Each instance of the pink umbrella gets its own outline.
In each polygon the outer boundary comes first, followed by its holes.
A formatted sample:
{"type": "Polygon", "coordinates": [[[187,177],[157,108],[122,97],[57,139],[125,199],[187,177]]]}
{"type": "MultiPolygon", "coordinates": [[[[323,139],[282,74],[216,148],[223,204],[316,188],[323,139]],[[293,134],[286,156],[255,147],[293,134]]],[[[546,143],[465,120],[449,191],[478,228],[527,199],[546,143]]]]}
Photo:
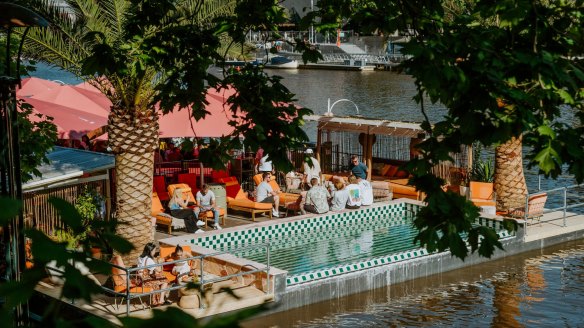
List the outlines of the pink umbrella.
{"type": "Polygon", "coordinates": [[[27,98],[43,92],[49,91],[58,87],[62,85],[59,83],[34,77],[30,77],[22,80],[21,83],[21,88],[17,92],[21,98],[27,98]]]}
{"type": "Polygon", "coordinates": [[[72,108],[92,114],[103,116],[108,116],[111,104],[105,95],[96,93],[69,85],[63,85],[56,88],[32,96],[31,98],[48,102],[53,104],[72,108]]]}
{"type": "Polygon", "coordinates": [[[228,97],[223,95],[223,92],[219,92],[215,89],[209,89],[206,99],[209,103],[205,108],[209,113],[204,119],[197,121],[191,117],[188,109],[183,109],[179,111],[177,108],[171,113],[164,115],[159,111],[160,119],[159,117],[160,136],[165,138],[170,137],[220,137],[231,134],[234,128],[227,123],[235,119],[230,111],[224,105],[224,100],[228,97]]]}
{"type": "MultiPolygon", "coordinates": [[[[33,106],[34,106],[34,111],[48,116],[53,117],[53,123],[57,126],[58,136],[59,139],[80,139],[82,135],[87,134],[88,132],[107,124],[107,116],[96,115],[68,107],[54,104],[32,98],[24,100],[33,106]]],[[[39,118],[34,114],[29,116],[30,121],[39,121],[39,118]]],[[[103,135],[101,139],[106,139],[103,135]]]]}

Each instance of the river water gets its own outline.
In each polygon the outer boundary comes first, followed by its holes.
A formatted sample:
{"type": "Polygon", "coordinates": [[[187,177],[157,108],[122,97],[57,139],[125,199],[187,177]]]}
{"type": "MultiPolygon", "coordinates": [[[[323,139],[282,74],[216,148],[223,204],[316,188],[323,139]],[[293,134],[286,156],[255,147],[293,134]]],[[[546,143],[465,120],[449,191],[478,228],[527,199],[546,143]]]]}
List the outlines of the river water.
{"type": "Polygon", "coordinates": [[[244,323],[243,327],[348,327],[352,328],[363,327],[584,327],[583,305],[584,293],[584,243],[580,241],[563,244],[466,268],[390,286],[383,288],[251,320],[244,323]]]}
{"type": "MultiPolygon", "coordinates": [[[[545,249],[540,252],[532,252],[400,284],[302,308],[246,322],[245,327],[433,327],[437,326],[502,327],[584,327],[584,242],[575,242],[545,249]]],[[[284,77],[284,84],[297,95],[298,104],[311,108],[318,115],[327,111],[327,99],[331,99],[331,104],[340,99],[349,99],[338,103],[331,109],[335,116],[354,115],[358,114],[368,117],[405,121],[421,121],[423,117],[419,106],[411,99],[416,93],[415,86],[411,77],[388,72],[357,72],[310,70],[270,71],[284,77]]],[[[74,83],[80,82],[70,75],[41,66],[34,76],[74,83]]],[[[439,105],[432,105],[426,100],[426,109],[431,122],[437,122],[446,111],[439,105]]],[[[549,189],[559,185],[569,185],[574,183],[574,179],[568,176],[561,176],[559,181],[544,181],[542,189],[549,189]]],[[[525,170],[529,188],[532,193],[537,185],[537,173],[532,170],[525,170]]],[[[316,141],[316,125],[309,122],[305,127],[311,141],[316,141]]]]}

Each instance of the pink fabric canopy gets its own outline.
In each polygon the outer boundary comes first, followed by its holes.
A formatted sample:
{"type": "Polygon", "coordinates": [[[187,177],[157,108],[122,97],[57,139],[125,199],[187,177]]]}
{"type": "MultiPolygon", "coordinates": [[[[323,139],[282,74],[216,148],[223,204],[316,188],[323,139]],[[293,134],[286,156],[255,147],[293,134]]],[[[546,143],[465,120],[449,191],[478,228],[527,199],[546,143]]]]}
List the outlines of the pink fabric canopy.
{"type": "Polygon", "coordinates": [[[20,98],[27,98],[37,94],[51,90],[62,85],[59,83],[34,77],[30,77],[22,80],[21,84],[21,88],[17,92],[20,98]]]}
{"type": "MultiPolygon", "coordinates": [[[[36,78],[28,78],[23,80],[23,88],[17,91],[17,96],[34,106],[36,112],[53,117],[59,132],[59,138],[80,138],[83,134],[107,124],[107,117],[110,111],[111,103],[108,98],[92,86],[86,83],[82,83],[75,86],[69,85],[63,85],[53,82],[36,78]]],[[[227,123],[234,119],[229,110],[224,110],[224,102],[234,92],[230,90],[222,90],[210,89],[206,98],[209,103],[205,109],[210,113],[204,119],[197,121],[190,117],[188,109],[176,110],[164,116],[159,110],[160,117],[159,122],[160,128],[159,132],[161,137],[219,137],[230,134],[234,129],[227,123]]],[[[28,117],[33,121],[39,118],[28,117]]]]}
{"type": "MultiPolygon", "coordinates": [[[[81,136],[95,129],[107,124],[107,117],[100,115],[96,115],[68,107],[50,103],[41,100],[30,98],[25,100],[34,107],[34,112],[53,117],[53,123],[57,126],[58,138],[61,139],[80,139],[81,136]]],[[[30,121],[39,121],[40,119],[35,114],[29,116],[30,121]]]]}

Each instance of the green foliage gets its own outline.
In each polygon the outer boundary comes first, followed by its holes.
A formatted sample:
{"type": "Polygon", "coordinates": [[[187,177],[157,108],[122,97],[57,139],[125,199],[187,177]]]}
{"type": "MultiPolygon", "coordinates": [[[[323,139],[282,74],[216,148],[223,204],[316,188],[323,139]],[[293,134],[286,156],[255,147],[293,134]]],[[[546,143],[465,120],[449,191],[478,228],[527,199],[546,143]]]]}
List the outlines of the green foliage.
{"type": "MultiPolygon", "coordinates": [[[[92,259],[89,247],[97,246],[103,249],[111,249],[117,253],[126,254],[131,250],[132,245],[115,234],[116,221],[93,220],[89,223],[92,231],[97,233],[87,235],[80,242],[81,247],[71,250],[65,244],[56,242],[37,229],[26,229],[25,234],[32,241],[31,248],[34,266],[24,271],[20,281],[13,281],[0,284],[0,295],[6,299],[4,305],[0,310],[0,316],[7,327],[16,326],[11,309],[28,301],[33,294],[38,283],[47,276],[46,265],[55,260],[55,266],[63,269],[63,285],[60,293],[56,299],[51,298],[47,303],[39,325],[43,327],[77,327],[81,326],[98,327],[115,327],[112,323],[104,319],[90,316],[82,319],[64,320],[63,316],[67,314],[67,308],[61,306],[60,302],[72,299],[91,302],[92,297],[103,292],[100,286],[79,271],[79,264],[85,266],[94,274],[110,275],[112,268],[108,262],[92,259]]],[[[254,315],[263,310],[264,305],[256,308],[244,310],[230,315],[213,318],[204,324],[178,308],[171,307],[165,311],[153,310],[153,317],[148,319],[131,318],[120,318],[124,327],[159,327],[164,324],[174,327],[237,327],[239,321],[254,315]]],[[[65,223],[67,229],[76,233],[85,228],[79,223],[82,218],[74,206],[61,199],[51,197],[50,202],[58,212],[65,223]]],[[[5,227],[17,212],[21,202],[0,197],[0,205],[7,210],[0,213],[0,226],[5,227]]]]}
{"type": "MultiPolygon", "coordinates": [[[[461,145],[469,145],[477,141],[486,146],[502,144],[514,136],[523,135],[523,141],[529,151],[527,158],[546,176],[558,177],[564,166],[580,182],[584,180],[584,91],[584,67],[581,55],[584,51],[584,9],[582,1],[541,1],[521,0],[499,1],[481,0],[473,2],[428,0],[375,0],[359,2],[350,0],[320,0],[318,13],[308,19],[319,17],[321,21],[309,21],[324,28],[338,27],[348,20],[363,31],[376,31],[390,34],[396,31],[411,31],[411,39],[401,51],[411,56],[403,65],[414,78],[419,92],[414,99],[419,102],[426,120],[422,125],[431,137],[419,145],[423,157],[408,163],[417,187],[428,195],[428,208],[420,212],[416,226],[421,230],[417,240],[434,248],[449,247],[454,255],[464,259],[466,252],[456,234],[465,233],[485,245],[477,249],[481,255],[489,255],[497,245],[494,235],[485,231],[473,230],[469,223],[475,214],[469,204],[452,199],[437,187],[441,181],[429,177],[433,164],[450,159],[449,153],[459,152],[461,145]],[[434,103],[442,103],[449,111],[442,121],[430,124],[423,102],[428,98],[434,103]],[[567,113],[574,114],[573,125],[562,123],[561,116],[567,113]]],[[[490,175],[491,165],[487,164],[481,166],[483,175],[490,175]]]]}
{"type": "Polygon", "coordinates": [[[471,169],[470,174],[470,180],[480,182],[494,182],[494,165],[492,159],[484,159],[482,152],[483,146],[479,143],[473,143],[473,160],[471,169]]]}

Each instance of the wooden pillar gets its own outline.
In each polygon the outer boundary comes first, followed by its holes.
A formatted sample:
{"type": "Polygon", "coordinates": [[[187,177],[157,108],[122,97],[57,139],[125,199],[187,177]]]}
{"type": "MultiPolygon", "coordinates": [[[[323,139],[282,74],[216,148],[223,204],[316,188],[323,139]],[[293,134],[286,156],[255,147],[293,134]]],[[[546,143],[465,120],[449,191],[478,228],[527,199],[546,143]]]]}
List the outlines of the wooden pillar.
{"type": "Polygon", "coordinates": [[[316,154],[316,158],[320,164],[321,162],[322,164],[321,157],[321,141],[322,143],[321,136],[321,130],[320,126],[318,127],[317,128],[317,137],[316,154]]]}
{"type": "Polygon", "coordinates": [[[373,145],[375,141],[375,135],[373,134],[367,134],[366,142],[367,148],[367,159],[366,164],[368,168],[367,180],[371,181],[372,171],[372,161],[373,153],[372,151],[373,145]]]}

